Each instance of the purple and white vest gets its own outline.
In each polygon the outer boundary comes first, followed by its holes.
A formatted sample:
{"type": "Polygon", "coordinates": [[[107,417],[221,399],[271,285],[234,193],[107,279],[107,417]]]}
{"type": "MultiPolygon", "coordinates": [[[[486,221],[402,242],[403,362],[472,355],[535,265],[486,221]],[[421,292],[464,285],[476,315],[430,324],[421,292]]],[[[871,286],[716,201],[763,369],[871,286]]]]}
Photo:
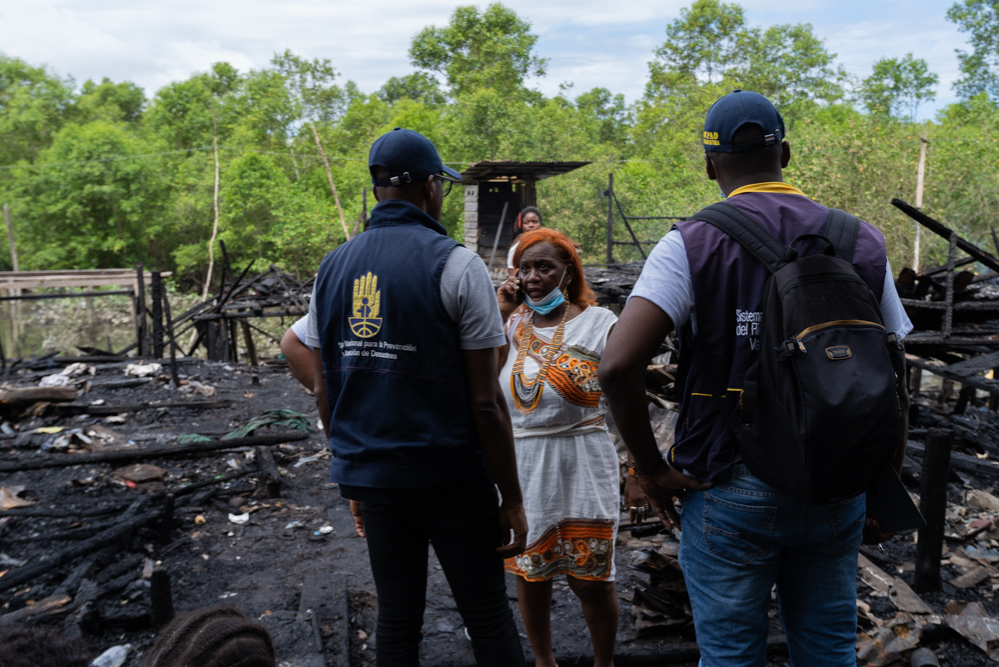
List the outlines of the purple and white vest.
{"type": "MultiPolygon", "coordinates": [[[[761,305],[768,274],[765,268],[733,239],[709,223],[690,219],[674,225],[682,235],[689,264],[695,303],[693,312],[697,326],[696,342],[707,369],[694,361],[688,373],[675,436],[675,444],[669,455],[670,465],[702,480],[714,479],[740,460],[731,435],[719,414],[712,387],[722,390],[724,402],[736,419],[744,375],[756,358],[761,320],[761,305]]],[[[784,245],[804,234],[823,234],[828,208],[800,195],[782,193],[746,192],[730,198],[725,202],[738,208],[784,245]]],[[[855,269],[879,301],[883,293],[886,265],[886,247],[883,235],[869,223],[861,223],[853,259],[855,269]]],[[[803,255],[820,250],[814,240],[807,240],[796,246],[803,255]]]]}

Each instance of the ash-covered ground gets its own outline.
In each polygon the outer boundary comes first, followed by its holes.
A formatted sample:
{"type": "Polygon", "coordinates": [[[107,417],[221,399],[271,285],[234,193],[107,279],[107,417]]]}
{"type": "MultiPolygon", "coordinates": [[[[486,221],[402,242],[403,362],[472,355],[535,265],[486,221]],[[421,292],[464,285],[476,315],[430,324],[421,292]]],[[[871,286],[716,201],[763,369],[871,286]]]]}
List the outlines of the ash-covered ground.
{"type": "MultiPolygon", "coordinates": [[[[329,452],[318,430],[306,439],[270,447],[280,474],[280,497],[270,497],[255,448],[138,461],[153,468],[132,476],[126,463],[104,463],[0,473],[1,502],[8,508],[0,511],[0,572],[14,573],[82,543],[123,517],[133,502],[178,490],[172,522],[153,521],[120,540],[80,556],[24,584],[0,590],[0,620],[54,624],[84,636],[95,655],[116,644],[132,644],[128,665],[137,665],[155,636],[152,611],[153,571],[162,567],[169,575],[172,604],[176,612],[228,603],[266,624],[274,636],[280,661],[289,666],[374,665],[376,602],[364,541],[355,535],[348,505],[328,478],[329,452]],[[179,495],[184,486],[225,478],[186,495],[179,495]],[[151,477],[145,481],[128,481],[127,476],[151,477]]],[[[170,390],[166,366],[140,386],[110,387],[106,383],[126,380],[123,361],[86,362],[96,370],[73,378],[81,392],[74,406],[151,406],[105,415],[59,415],[56,405],[32,408],[39,416],[7,417],[7,434],[0,436],[3,463],[46,457],[69,460],[90,450],[135,449],[174,445],[179,436],[196,433],[218,439],[269,409],[301,412],[314,429],[318,415],[313,396],[294,380],[280,361],[261,366],[256,385],[247,366],[184,359],[178,368],[187,387],[201,386],[207,395],[170,390]],[[228,400],[228,406],[210,409],[156,406],[167,402],[228,400]],[[70,437],[57,441],[77,428],[92,444],[70,437]]],[[[665,631],[646,613],[640,631],[630,605],[635,590],[650,587],[650,574],[630,567],[647,561],[646,549],[675,554],[674,537],[654,534],[637,540],[624,528],[616,552],[621,612],[617,664],[622,665],[697,664],[690,624],[679,618],[665,631]]],[[[468,640],[439,565],[431,554],[422,657],[423,665],[457,666],[474,664],[468,640]]],[[[563,664],[592,665],[592,651],[579,604],[563,581],[556,582],[552,614],[556,655],[563,664]]],[[[923,633],[922,645],[931,647],[946,665],[987,665],[993,661],[941,622],[923,633]]],[[[980,602],[991,617],[999,615],[992,593],[996,580],[995,565],[980,585],[921,596],[941,619],[949,600],[980,602]]],[[[885,553],[865,547],[864,552],[879,569],[912,585],[913,536],[888,542],[885,553]]],[[[889,595],[872,589],[859,578],[857,595],[871,610],[861,620],[861,629],[870,632],[894,619],[899,611],[889,595]]],[[[951,498],[957,522],[969,488],[990,491],[995,480],[959,473],[951,482],[951,498]]],[[[63,364],[9,374],[4,388],[35,386],[43,376],[61,371],[63,364]]],[[[962,544],[950,543],[943,577],[946,582],[968,570],[962,544]]],[[[789,664],[774,603],[770,664],[789,664]]],[[[507,586],[517,619],[515,587],[511,576],[507,586]]],[[[279,426],[259,429],[254,435],[288,431],[279,426]]],[[[407,558],[410,545],[398,544],[398,558],[407,558]]],[[[995,539],[984,533],[984,549],[996,547],[995,539]]],[[[533,656],[521,626],[525,652],[533,656]]]]}

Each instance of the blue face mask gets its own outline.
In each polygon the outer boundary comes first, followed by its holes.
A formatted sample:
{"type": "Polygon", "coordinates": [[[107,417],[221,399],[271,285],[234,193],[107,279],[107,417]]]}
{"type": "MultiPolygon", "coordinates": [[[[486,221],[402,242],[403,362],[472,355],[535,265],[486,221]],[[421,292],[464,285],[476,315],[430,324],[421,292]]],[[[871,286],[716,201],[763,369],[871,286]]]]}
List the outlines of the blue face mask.
{"type": "Polygon", "coordinates": [[[540,300],[536,301],[525,294],[525,302],[527,306],[539,314],[546,315],[561,305],[566,301],[561,289],[561,283],[564,278],[567,267],[563,271],[562,276],[555,288],[540,300]]]}

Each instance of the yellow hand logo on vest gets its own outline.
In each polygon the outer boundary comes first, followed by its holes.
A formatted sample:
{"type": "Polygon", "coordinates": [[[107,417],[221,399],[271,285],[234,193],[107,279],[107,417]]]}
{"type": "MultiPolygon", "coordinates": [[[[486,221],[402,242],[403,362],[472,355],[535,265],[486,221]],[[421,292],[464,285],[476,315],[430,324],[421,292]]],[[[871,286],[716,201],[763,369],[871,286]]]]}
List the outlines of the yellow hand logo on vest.
{"type": "Polygon", "coordinates": [[[355,279],[354,283],[353,304],[353,317],[349,318],[350,330],[360,338],[371,338],[379,332],[382,321],[379,317],[380,311],[380,292],[377,288],[378,277],[369,271],[366,275],[362,275],[355,279]]]}

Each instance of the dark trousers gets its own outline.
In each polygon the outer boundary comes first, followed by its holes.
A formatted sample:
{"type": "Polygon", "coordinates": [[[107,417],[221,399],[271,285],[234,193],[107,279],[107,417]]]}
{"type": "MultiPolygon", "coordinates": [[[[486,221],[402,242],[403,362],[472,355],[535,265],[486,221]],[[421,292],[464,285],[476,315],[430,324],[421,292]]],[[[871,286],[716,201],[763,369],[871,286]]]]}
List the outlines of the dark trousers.
{"type": "Polygon", "coordinates": [[[433,545],[471,639],[476,662],[481,667],[516,667],[525,665],[525,659],[506,593],[502,560],[495,550],[500,544],[497,495],[493,485],[476,482],[410,491],[401,496],[361,502],[371,566],[377,590],[378,610],[376,649],[378,667],[415,667],[419,665],[419,649],[426,600],[428,544],[433,545]]]}

